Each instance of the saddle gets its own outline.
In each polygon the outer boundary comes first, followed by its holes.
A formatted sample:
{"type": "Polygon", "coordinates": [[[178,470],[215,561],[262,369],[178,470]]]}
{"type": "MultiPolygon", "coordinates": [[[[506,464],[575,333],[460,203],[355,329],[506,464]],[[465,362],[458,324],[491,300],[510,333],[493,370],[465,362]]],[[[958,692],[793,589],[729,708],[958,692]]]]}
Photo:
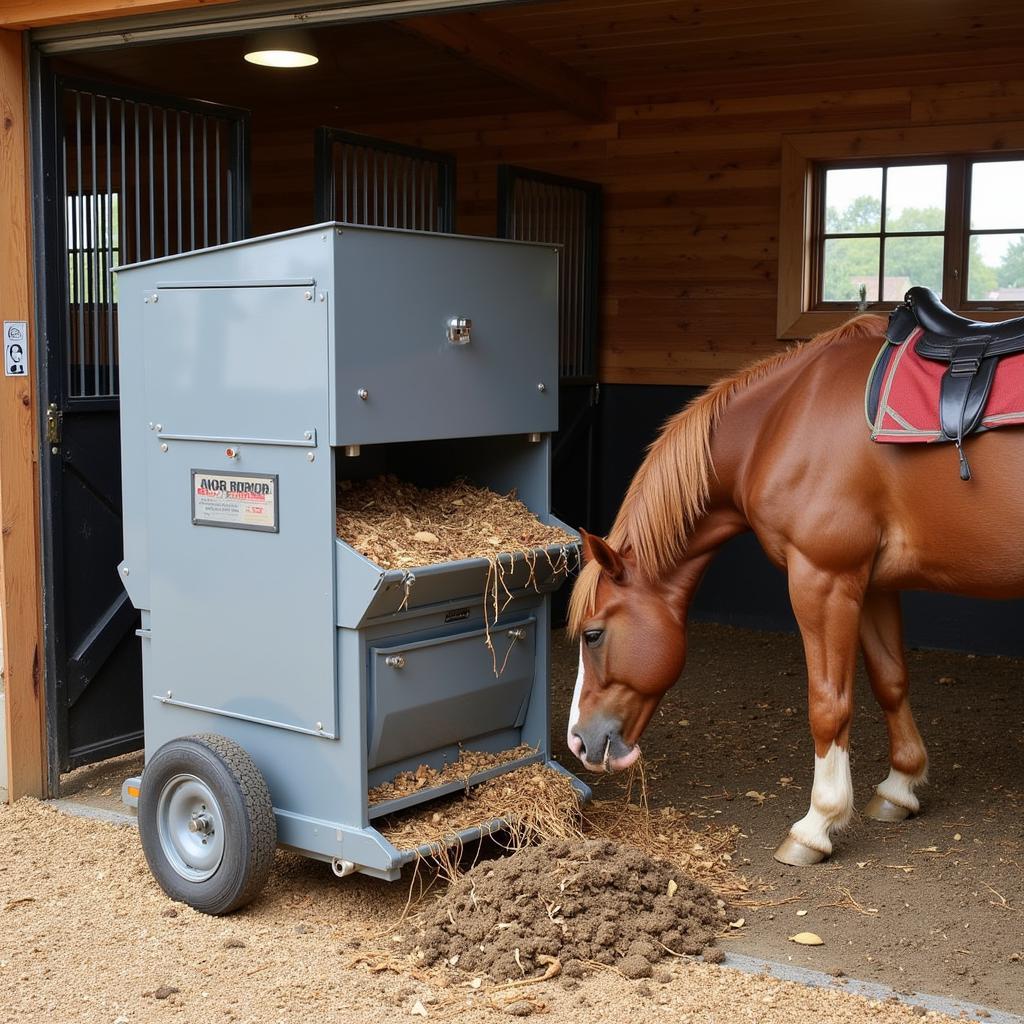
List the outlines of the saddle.
{"type": "Polygon", "coordinates": [[[970,466],[963,449],[963,441],[971,434],[985,428],[982,422],[1000,358],[1024,351],[1024,317],[993,323],[978,322],[959,316],[943,305],[933,292],[924,287],[913,287],[906,294],[904,302],[890,314],[886,338],[891,345],[902,345],[916,330],[921,333],[912,347],[917,356],[948,365],[941,379],[939,395],[939,418],[942,434],[939,439],[954,443],[959,454],[961,480],[971,479],[970,466]]]}

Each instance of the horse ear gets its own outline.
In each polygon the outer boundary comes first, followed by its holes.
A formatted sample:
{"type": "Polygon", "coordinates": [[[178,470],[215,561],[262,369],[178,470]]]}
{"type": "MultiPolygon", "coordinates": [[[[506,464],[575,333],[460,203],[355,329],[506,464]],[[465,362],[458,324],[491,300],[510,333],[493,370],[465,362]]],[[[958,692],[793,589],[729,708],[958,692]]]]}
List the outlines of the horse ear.
{"type": "Polygon", "coordinates": [[[584,557],[587,562],[596,561],[613,582],[620,582],[625,573],[625,566],[620,554],[613,549],[605,540],[580,528],[580,534],[582,539],[584,557]]]}

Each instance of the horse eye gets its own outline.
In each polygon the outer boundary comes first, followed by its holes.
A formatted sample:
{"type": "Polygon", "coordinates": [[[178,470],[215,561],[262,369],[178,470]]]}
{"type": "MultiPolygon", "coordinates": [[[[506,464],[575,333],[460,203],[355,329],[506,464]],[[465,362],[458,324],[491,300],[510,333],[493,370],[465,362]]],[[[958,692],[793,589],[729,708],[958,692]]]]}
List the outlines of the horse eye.
{"type": "Polygon", "coordinates": [[[594,629],[590,630],[586,630],[583,635],[586,643],[589,647],[593,647],[599,642],[603,635],[604,631],[603,629],[594,629]]]}

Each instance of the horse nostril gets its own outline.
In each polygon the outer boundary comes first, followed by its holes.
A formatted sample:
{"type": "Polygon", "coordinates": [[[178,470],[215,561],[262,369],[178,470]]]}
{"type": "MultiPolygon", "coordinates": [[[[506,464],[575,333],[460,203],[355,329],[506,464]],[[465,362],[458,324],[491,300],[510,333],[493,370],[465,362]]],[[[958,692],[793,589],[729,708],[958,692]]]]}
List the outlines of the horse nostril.
{"type": "Polygon", "coordinates": [[[571,736],[579,743],[579,748],[576,752],[577,756],[585,759],[587,750],[586,743],[582,735],[578,732],[574,731],[571,736]]]}

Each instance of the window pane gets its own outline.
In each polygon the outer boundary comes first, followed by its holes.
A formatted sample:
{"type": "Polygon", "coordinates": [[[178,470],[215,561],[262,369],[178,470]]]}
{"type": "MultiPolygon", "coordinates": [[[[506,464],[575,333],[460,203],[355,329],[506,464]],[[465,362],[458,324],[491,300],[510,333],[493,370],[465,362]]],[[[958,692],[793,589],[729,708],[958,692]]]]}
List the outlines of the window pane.
{"type": "Polygon", "coordinates": [[[859,301],[861,297],[860,288],[864,287],[866,300],[878,301],[878,285],[880,242],[876,236],[872,238],[831,239],[825,240],[824,255],[822,297],[824,301],[859,301]]]}
{"type": "Polygon", "coordinates": [[[879,232],[880,228],[881,195],[883,171],[881,167],[867,168],[852,168],[827,170],[825,176],[825,233],[879,232]]]}
{"type": "Polygon", "coordinates": [[[943,231],[945,226],[946,176],[947,169],[945,164],[897,166],[887,169],[886,194],[886,217],[885,228],[886,232],[907,231],[943,231]]]}
{"type": "Polygon", "coordinates": [[[970,226],[974,229],[995,229],[1024,228],[1024,161],[1007,161],[977,162],[972,165],[970,226]]]}
{"type": "Polygon", "coordinates": [[[883,285],[883,299],[901,301],[910,286],[926,286],[941,297],[943,261],[943,236],[932,236],[887,238],[885,244],[885,275],[883,285]]]}
{"type": "Polygon", "coordinates": [[[1006,233],[991,235],[971,235],[970,242],[968,289],[968,299],[972,301],[1024,301],[1024,233],[1006,233]]]}

